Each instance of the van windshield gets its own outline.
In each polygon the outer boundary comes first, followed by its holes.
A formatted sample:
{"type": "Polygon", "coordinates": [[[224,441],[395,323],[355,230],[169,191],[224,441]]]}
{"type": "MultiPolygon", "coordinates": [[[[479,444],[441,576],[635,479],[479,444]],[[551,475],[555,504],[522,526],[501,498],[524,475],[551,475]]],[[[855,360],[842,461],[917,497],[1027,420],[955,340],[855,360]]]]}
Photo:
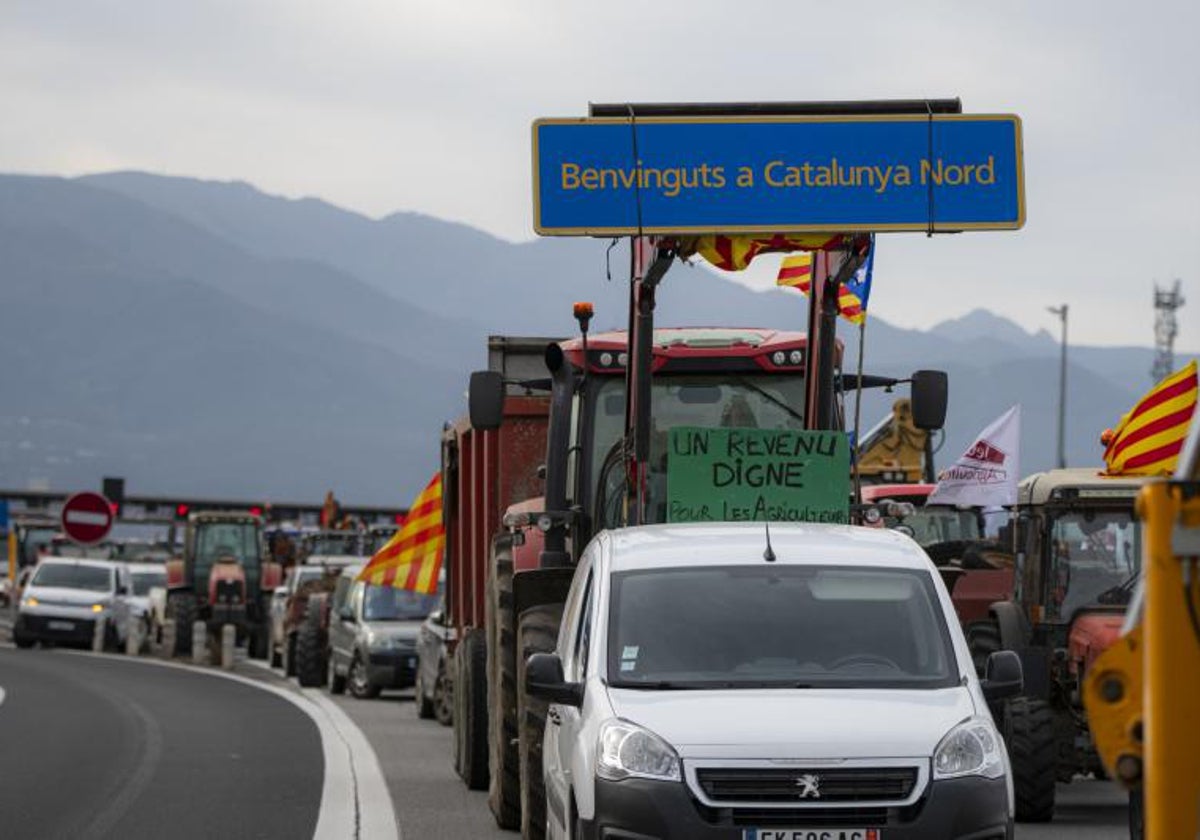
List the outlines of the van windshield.
{"type": "Polygon", "coordinates": [[[953,650],[930,573],[916,570],[814,566],[773,566],[765,564],[754,566],[651,569],[614,574],[607,665],[610,686],[634,688],[750,688],[777,687],[945,688],[959,682],[953,650]]]}
{"type": "Polygon", "coordinates": [[[98,592],[109,592],[112,588],[112,569],[98,566],[72,564],[68,563],[44,563],[39,565],[31,581],[30,586],[69,588],[98,592]]]}

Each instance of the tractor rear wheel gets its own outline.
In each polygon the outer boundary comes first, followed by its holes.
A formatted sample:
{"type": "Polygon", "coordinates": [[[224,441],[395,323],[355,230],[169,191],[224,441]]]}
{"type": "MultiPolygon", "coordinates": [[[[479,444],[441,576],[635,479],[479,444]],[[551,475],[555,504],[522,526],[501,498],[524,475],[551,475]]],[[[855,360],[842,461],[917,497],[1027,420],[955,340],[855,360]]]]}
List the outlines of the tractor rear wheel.
{"type": "Polygon", "coordinates": [[[176,631],[174,650],[170,653],[174,656],[189,656],[192,652],[192,627],[196,617],[197,609],[194,595],[189,592],[177,592],[168,594],[167,609],[167,618],[174,618],[176,631]]]}
{"type": "Polygon", "coordinates": [[[511,536],[503,535],[494,540],[487,584],[487,620],[489,736],[490,762],[489,806],[499,827],[503,829],[518,829],[521,823],[521,786],[518,741],[518,721],[516,675],[516,639],[513,609],[513,565],[511,536]]]}
{"type": "Polygon", "coordinates": [[[543,738],[548,708],[546,701],[530,696],[525,689],[526,660],[534,653],[547,653],[555,650],[563,608],[563,604],[543,604],[526,609],[520,616],[517,633],[519,640],[516,680],[520,726],[519,752],[520,762],[521,826],[523,840],[545,840],[546,809],[542,759],[543,738]]]}
{"type": "Polygon", "coordinates": [[[987,661],[991,654],[1002,649],[1001,638],[999,626],[994,620],[982,620],[967,624],[964,631],[975,669],[978,677],[982,679],[985,675],[987,661]]]}
{"type": "Polygon", "coordinates": [[[310,602],[298,632],[289,636],[288,647],[287,667],[294,672],[301,687],[319,687],[325,685],[326,675],[326,664],[324,660],[324,635],[321,628],[320,605],[319,600],[315,599],[310,602]]]}
{"type": "Polygon", "coordinates": [[[1004,716],[1004,733],[1012,764],[1016,820],[1023,822],[1046,822],[1052,820],[1055,805],[1057,756],[1054,711],[1047,701],[1019,696],[1006,704],[1004,716]]]}

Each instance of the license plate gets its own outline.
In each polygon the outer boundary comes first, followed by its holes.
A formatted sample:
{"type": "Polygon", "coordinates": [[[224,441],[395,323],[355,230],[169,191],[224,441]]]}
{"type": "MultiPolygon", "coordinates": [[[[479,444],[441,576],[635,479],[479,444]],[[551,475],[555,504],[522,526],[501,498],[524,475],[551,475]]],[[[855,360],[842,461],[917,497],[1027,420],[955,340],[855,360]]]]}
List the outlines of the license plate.
{"type": "Polygon", "coordinates": [[[70,621],[50,620],[48,623],[48,628],[54,630],[73,631],[75,628],[75,623],[70,621]]]}
{"type": "Polygon", "coordinates": [[[743,834],[743,840],[881,840],[882,834],[879,829],[871,828],[806,828],[802,829],[744,829],[743,834]]]}

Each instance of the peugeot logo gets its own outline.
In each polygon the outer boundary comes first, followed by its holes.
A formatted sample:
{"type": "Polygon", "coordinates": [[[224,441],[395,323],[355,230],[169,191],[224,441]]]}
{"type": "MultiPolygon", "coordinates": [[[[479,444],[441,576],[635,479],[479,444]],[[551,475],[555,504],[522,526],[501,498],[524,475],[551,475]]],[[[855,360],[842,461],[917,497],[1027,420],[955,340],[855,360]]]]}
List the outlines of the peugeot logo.
{"type": "Polygon", "coordinates": [[[820,777],[815,774],[805,774],[798,777],[795,782],[796,786],[800,788],[798,797],[802,799],[810,798],[819,799],[821,795],[819,788],[820,777]]]}

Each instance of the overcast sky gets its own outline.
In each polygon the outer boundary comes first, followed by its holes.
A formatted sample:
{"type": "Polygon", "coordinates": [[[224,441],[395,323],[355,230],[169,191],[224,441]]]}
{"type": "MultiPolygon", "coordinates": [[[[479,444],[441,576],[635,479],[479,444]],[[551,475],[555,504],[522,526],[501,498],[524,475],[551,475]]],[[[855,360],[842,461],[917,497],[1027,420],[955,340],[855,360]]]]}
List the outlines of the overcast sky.
{"type": "MultiPolygon", "coordinates": [[[[328,2],[232,0],[5,0],[0,18],[0,171],[70,175],[120,169],[246,181],[276,195],[316,196],[375,217],[407,209],[472,224],[508,240],[532,239],[529,125],[538,116],[583,116],[589,101],[796,100],[959,96],[969,113],[1012,112],[1023,117],[1028,222],[1022,231],[935,237],[895,233],[880,241],[871,310],[895,324],[923,327],[983,305],[1031,329],[1058,328],[1046,305],[1069,303],[1072,340],[1095,344],[1152,344],[1152,285],[1181,277],[1190,302],[1180,313],[1180,349],[1200,350],[1200,60],[1200,2],[1185,0],[1134,5],[1127,2],[762,2],[722,0],[570,2],[351,0],[328,2]]],[[[773,264],[748,279],[770,284],[773,264]]]]}

